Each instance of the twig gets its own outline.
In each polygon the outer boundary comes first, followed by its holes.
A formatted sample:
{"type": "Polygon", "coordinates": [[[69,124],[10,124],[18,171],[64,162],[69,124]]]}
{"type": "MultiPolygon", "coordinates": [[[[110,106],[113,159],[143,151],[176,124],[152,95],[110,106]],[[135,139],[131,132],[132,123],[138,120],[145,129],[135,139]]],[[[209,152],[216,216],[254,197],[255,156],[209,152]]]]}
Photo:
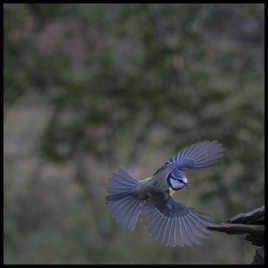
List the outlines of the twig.
{"type": "Polygon", "coordinates": [[[210,224],[210,225],[206,227],[211,230],[228,233],[229,234],[238,234],[253,233],[257,235],[261,235],[264,234],[264,225],[258,225],[240,224],[227,224],[223,223],[225,224],[210,224]]]}

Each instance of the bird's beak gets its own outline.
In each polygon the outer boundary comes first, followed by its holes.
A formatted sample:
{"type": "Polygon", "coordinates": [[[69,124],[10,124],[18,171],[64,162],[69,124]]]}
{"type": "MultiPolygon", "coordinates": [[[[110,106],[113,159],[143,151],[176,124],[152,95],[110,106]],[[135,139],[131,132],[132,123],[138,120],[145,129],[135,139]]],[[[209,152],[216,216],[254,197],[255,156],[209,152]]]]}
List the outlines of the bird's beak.
{"type": "Polygon", "coordinates": [[[186,188],[189,184],[188,181],[187,183],[185,183],[186,188]]]}

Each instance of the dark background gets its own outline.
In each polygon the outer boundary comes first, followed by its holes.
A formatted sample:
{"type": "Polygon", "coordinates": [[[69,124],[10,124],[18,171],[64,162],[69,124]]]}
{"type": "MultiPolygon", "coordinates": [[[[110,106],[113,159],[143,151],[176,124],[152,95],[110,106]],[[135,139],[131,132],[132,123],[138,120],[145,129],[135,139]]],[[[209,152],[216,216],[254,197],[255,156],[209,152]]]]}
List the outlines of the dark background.
{"type": "Polygon", "coordinates": [[[220,224],[235,214],[253,209],[264,204],[264,4],[259,4],[116,4],[5,4],[4,9],[4,263],[54,263],[58,264],[111,263],[205,263],[250,263],[255,253],[255,248],[238,236],[214,233],[198,247],[166,247],[153,239],[146,231],[141,220],[134,232],[121,228],[112,218],[105,202],[108,179],[120,166],[139,178],[151,176],[170,156],[185,146],[198,141],[216,139],[224,145],[225,156],[216,167],[186,173],[191,186],[175,194],[175,199],[209,214],[220,224]]]}

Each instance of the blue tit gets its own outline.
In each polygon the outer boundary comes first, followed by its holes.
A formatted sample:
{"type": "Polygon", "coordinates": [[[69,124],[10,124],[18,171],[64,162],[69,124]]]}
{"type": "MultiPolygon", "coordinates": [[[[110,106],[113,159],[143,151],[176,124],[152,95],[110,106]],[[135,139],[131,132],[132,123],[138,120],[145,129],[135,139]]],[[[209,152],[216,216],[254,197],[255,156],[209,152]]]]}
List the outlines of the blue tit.
{"type": "Polygon", "coordinates": [[[186,207],[172,198],[172,193],[181,189],[188,185],[188,178],[181,172],[193,169],[197,169],[209,167],[215,164],[219,158],[223,157],[223,149],[221,144],[216,141],[201,141],[186,147],[173,156],[159,169],[150,177],[141,180],[137,180],[121,168],[118,173],[113,174],[109,181],[109,185],[107,189],[108,193],[106,200],[112,215],[119,224],[134,231],[139,214],[141,217],[147,230],[153,237],[166,245],[177,246],[200,244],[199,238],[207,238],[209,232],[206,227],[212,222],[209,216],[199,212],[193,208],[186,207]]]}

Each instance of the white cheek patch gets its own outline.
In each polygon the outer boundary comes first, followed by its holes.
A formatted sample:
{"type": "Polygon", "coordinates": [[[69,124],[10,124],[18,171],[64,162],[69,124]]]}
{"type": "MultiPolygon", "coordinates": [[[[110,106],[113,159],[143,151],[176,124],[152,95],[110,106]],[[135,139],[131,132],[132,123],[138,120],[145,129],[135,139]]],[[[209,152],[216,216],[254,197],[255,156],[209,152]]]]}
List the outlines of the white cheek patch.
{"type": "Polygon", "coordinates": [[[183,182],[182,184],[181,182],[177,180],[172,179],[171,178],[170,183],[172,187],[172,188],[177,189],[183,188],[185,186],[183,182]]]}
{"type": "Polygon", "coordinates": [[[182,179],[185,184],[189,183],[188,182],[188,181],[186,177],[185,177],[183,178],[182,179]]]}

